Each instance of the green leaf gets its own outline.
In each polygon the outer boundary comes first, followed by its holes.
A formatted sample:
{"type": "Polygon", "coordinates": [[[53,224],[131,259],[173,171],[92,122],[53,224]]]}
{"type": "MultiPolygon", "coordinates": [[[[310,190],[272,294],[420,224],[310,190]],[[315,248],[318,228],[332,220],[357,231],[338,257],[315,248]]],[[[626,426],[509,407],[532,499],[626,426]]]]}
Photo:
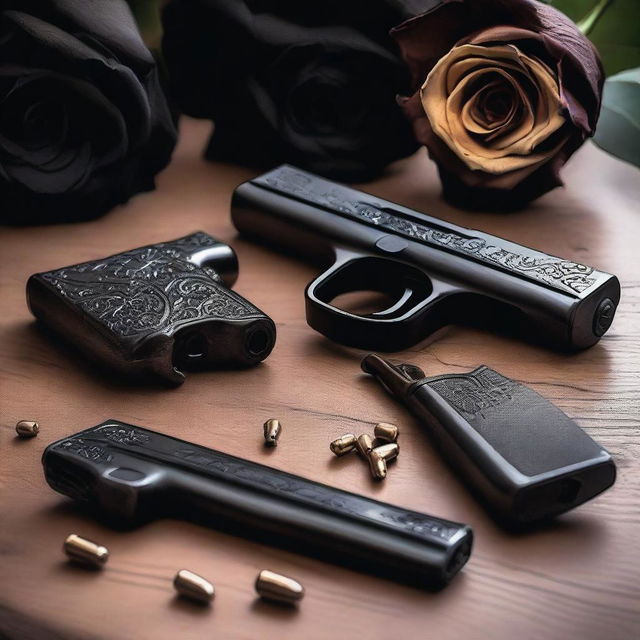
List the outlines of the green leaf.
{"type": "Polygon", "coordinates": [[[160,18],[160,6],[163,0],[126,0],[129,5],[138,25],[138,27],[147,46],[154,51],[159,50],[162,32],[162,28],[160,18]]]}
{"type": "Polygon", "coordinates": [[[640,168],[640,66],[615,75],[607,79],[604,86],[602,109],[594,138],[596,144],[613,155],[636,165],[640,168]]]}
{"type": "Polygon", "coordinates": [[[548,3],[560,10],[574,21],[597,47],[602,58],[606,74],[611,75],[619,71],[640,65],[640,0],[551,0],[548,3]]]}

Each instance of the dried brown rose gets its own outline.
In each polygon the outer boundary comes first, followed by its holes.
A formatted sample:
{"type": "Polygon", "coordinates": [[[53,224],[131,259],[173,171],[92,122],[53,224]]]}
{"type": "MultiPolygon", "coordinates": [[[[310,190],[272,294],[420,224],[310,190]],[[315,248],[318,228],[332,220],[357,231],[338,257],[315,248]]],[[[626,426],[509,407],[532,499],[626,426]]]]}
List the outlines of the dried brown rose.
{"type": "Polygon", "coordinates": [[[440,0],[426,12],[408,20],[392,30],[411,71],[415,94],[398,99],[413,124],[416,136],[438,165],[445,197],[452,202],[474,208],[512,208],[520,206],[560,184],[559,170],[575,150],[594,132],[600,106],[603,78],[602,67],[596,50],[569,19],[554,8],[535,0],[440,0]]]}

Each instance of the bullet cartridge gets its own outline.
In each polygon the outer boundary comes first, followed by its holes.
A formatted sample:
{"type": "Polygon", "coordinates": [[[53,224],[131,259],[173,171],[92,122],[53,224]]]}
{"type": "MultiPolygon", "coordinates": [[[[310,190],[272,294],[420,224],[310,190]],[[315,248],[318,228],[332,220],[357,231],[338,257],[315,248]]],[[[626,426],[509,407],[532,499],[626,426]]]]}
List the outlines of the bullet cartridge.
{"type": "Polygon", "coordinates": [[[373,451],[381,457],[387,462],[388,462],[396,458],[399,454],[399,444],[395,443],[388,443],[374,448],[373,451]]]}
{"type": "Polygon", "coordinates": [[[20,420],[16,425],[16,433],[22,438],[29,438],[37,436],[39,430],[39,426],[36,421],[20,420]]]}
{"type": "Polygon", "coordinates": [[[63,547],[64,551],[68,558],[74,562],[97,568],[102,567],[107,561],[109,556],[109,552],[107,548],[103,546],[75,534],[71,534],[65,539],[63,547]]]}
{"type": "Polygon", "coordinates": [[[263,570],[257,575],[255,586],[256,591],[263,599],[289,604],[294,604],[300,601],[304,595],[304,588],[300,583],[293,579],[268,570],[263,570]]]}
{"type": "Polygon", "coordinates": [[[362,457],[366,459],[371,451],[372,451],[374,446],[373,439],[369,434],[362,434],[357,437],[356,443],[356,448],[358,452],[362,457]]]}
{"type": "Polygon", "coordinates": [[[399,434],[399,430],[397,426],[393,424],[389,423],[382,422],[377,424],[374,428],[374,436],[378,439],[387,442],[395,442],[397,439],[399,434]]]}
{"type": "Polygon", "coordinates": [[[330,448],[333,453],[337,456],[341,456],[346,454],[354,450],[356,446],[356,438],[354,434],[348,433],[335,440],[330,443],[330,448]]]}
{"type": "Polygon", "coordinates": [[[368,458],[371,472],[374,479],[380,480],[385,478],[387,474],[387,467],[385,459],[377,453],[375,449],[369,454],[368,458]]]}
{"type": "Polygon", "coordinates": [[[213,584],[208,581],[204,578],[186,569],[181,569],[175,576],[173,584],[178,594],[184,597],[207,605],[213,598],[215,594],[215,590],[213,584]]]}
{"type": "Polygon", "coordinates": [[[282,432],[282,428],[279,420],[275,419],[270,419],[265,422],[263,426],[264,432],[264,437],[266,445],[272,447],[277,446],[278,441],[282,432]]]}

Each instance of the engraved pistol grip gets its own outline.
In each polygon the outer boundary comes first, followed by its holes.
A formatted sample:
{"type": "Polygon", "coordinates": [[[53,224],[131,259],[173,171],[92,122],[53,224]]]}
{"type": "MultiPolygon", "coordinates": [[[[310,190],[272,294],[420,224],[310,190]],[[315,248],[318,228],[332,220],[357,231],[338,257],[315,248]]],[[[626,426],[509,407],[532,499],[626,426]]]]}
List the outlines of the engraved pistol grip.
{"type": "Polygon", "coordinates": [[[591,499],[612,485],[615,481],[616,469],[610,454],[594,441],[562,411],[531,389],[512,380],[485,366],[466,374],[448,374],[426,378],[416,383],[407,396],[407,404],[429,427],[430,433],[449,461],[467,481],[470,487],[499,519],[507,524],[527,524],[563,513],[591,499]]]}
{"type": "Polygon", "coordinates": [[[174,334],[172,361],[175,367],[189,371],[205,370],[222,366],[251,366],[263,360],[274,348],[276,337],[276,327],[271,318],[233,291],[216,282],[207,284],[217,292],[211,297],[205,318],[198,322],[191,323],[174,334]]]}
{"type": "Polygon", "coordinates": [[[185,378],[184,371],[222,366],[240,367],[256,364],[268,356],[275,343],[275,324],[261,310],[225,286],[233,283],[237,274],[237,259],[231,247],[202,232],[196,232],[177,240],[140,247],[100,259],[32,275],[27,284],[27,300],[32,313],[42,324],[65,338],[93,361],[129,376],[164,380],[172,384],[180,384],[185,378]]]}
{"type": "Polygon", "coordinates": [[[190,262],[205,269],[212,270],[220,279],[226,287],[231,288],[235,283],[237,279],[239,270],[237,255],[231,246],[221,242],[217,242],[211,246],[196,250],[184,257],[190,262]]]}
{"type": "Polygon", "coordinates": [[[375,377],[385,390],[405,404],[425,425],[446,459],[468,483],[470,488],[503,523],[522,525],[554,516],[580,505],[610,487],[615,482],[616,468],[610,455],[557,407],[531,389],[485,366],[481,366],[470,372],[426,377],[420,368],[408,363],[393,363],[371,353],[362,360],[362,370],[375,377]]]}
{"type": "Polygon", "coordinates": [[[309,284],[305,292],[307,321],[311,327],[336,342],[363,349],[375,348],[384,351],[399,351],[417,343],[450,321],[450,301],[458,290],[430,276],[413,266],[390,259],[376,256],[358,256],[345,252],[338,252],[338,259],[334,265],[309,284]],[[358,291],[373,291],[385,294],[392,300],[387,308],[367,314],[356,314],[333,305],[331,301],[341,294],[358,291]]]}

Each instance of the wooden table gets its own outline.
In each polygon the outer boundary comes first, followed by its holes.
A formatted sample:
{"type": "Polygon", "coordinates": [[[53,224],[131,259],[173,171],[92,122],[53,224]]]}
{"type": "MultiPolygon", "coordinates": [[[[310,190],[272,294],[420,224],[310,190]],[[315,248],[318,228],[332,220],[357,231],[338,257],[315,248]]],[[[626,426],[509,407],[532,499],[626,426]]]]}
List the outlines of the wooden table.
{"type": "Polygon", "coordinates": [[[564,170],[567,187],[550,193],[523,212],[511,215],[472,214],[456,210],[442,202],[435,170],[424,152],[394,165],[385,177],[365,187],[370,192],[463,225],[474,227],[617,274],[622,282],[622,300],[613,327],[597,346],[575,355],[565,355],[461,326],[447,328],[433,341],[402,354],[431,374],[468,370],[482,362],[540,391],[574,418],[615,456],[620,475],[614,489],[544,529],[516,536],[504,532],[486,515],[433,450],[420,424],[359,374],[359,352],[334,345],[306,326],[302,291],[315,269],[238,238],[229,220],[229,201],[234,186],[255,174],[248,169],[200,160],[209,125],[184,119],[180,146],[154,193],[143,195],[99,220],[84,224],[3,230],[0,249],[2,297],[0,364],[2,379],[0,438],[0,636],[25,640],[32,638],[236,638],[259,639],[381,638],[629,639],[640,633],[639,457],[640,399],[640,257],[640,172],[587,144],[564,170]],[[473,525],[477,541],[470,563],[446,590],[432,594],[187,523],[161,520],[129,533],[115,532],[87,518],[45,484],[39,459],[46,444],[113,416],[369,496],[473,525]],[[190,374],[184,386],[174,390],[130,386],[100,372],[39,332],[27,310],[23,289],[29,274],[186,234],[200,228],[235,246],[242,267],[236,289],[276,319],[279,334],[276,349],[265,363],[249,371],[190,374]],[[335,460],[328,450],[329,441],[347,431],[363,432],[382,419],[400,424],[402,455],[383,484],[373,484],[364,465],[354,458],[335,460]],[[253,580],[261,567],[298,577],[308,592],[298,611],[256,601],[253,580]],[[61,552],[62,540],[73,531],[107,545],[113,554],[104,572],[90,572],[67,565],[61,552]],[[184,566],[213,580],[218,594],[210,610],[175,599],[170,580],[184,566]],[[262,445],[261,424],[274,415],[285,425],[280,447],[268,453],[262,445]],[[12,428],[19,419],[38,419],[42,431],[35,440],[18,441],[12,428]]]}

